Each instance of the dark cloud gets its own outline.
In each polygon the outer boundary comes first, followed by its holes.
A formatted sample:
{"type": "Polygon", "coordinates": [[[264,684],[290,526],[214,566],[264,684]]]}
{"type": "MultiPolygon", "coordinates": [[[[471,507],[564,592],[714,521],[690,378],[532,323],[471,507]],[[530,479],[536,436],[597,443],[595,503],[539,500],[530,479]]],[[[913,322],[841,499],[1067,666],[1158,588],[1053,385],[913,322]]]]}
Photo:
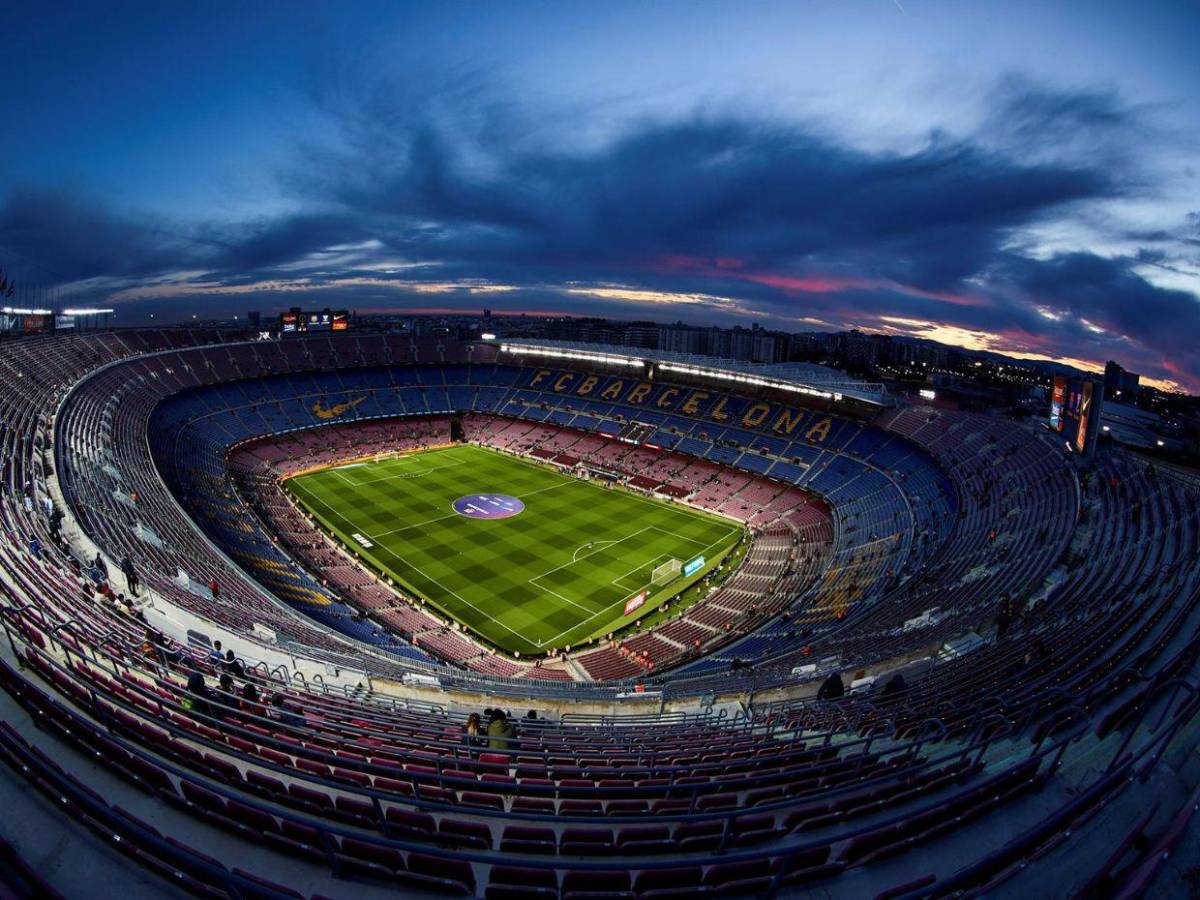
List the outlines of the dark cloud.
{"type": "Polygon", "coordinates": [[[208,226],[202,230],[200,238],[212,250],[207,264],[219,274],[254,277],[258,273],[291,263],[332,247],[364,240],[369,237],[362,222],[342,213],[325,214],[300,214],[224,227],[208,226]]]}
{"type": "Polygon", "coordinates": [[[1103,338],[1090,331],[1093,340],[1136,355],[1159,371],[1164,369],[1187,376],[1193,385],[1200,382],[1200,362],[1195,351],[1200,335],[1200,300],[1188,292],[1157,287],[1134,270],[1143,261],[1137,258],[1107,258],[1089,253],[1068,253],[1041,260],[1018,257],[1006,258],[997,276],[1036,303],[1065,315],[1067,323],[1087,322],[1104,332],[1103,338]],[[1131,341],[1136,347],[1118,347],[1131,341]]]}
{"type": "Polygon", "coordinates": [[[331,199],[371,216],[384,216],[399,224],[433,223],[423,234],[405,234],[405,250],[416,244],[444,259],[478,265],[509,265],[527,275],[530,267],[587,264],[636,268],[664,256],[736,257],[748,266],[799,266],[824,270],[852,265],[859,273],[912,280],[923,287],[945,287],[979,270],[1010,230],[1070,202],[1112,195],[1116,191],[1109,176],[1086,167],[1061,164],[1023,165],[967,142],[935,143],[913,154],[870,154],[839,146],[800,127],[735,119],[700,118],[681,122],[647,124],[589,152],[550,152],[497,140],[472,147],[469,155],[431,122],[420,127],[395,156],[361,146],[332,163],[324,181],[331,199]]]}
{"type": "Polygon", "coordinates": [[[11,271],[28,281],[58,283],[90,278],[150,277],[171,269],[187,267],[195,251],[179,227],[147,218],[122,216],[100,203],[84,201],[77,192],[19,187],[10,191],[0,204],[0,256],[6,257],[11,271]]]}

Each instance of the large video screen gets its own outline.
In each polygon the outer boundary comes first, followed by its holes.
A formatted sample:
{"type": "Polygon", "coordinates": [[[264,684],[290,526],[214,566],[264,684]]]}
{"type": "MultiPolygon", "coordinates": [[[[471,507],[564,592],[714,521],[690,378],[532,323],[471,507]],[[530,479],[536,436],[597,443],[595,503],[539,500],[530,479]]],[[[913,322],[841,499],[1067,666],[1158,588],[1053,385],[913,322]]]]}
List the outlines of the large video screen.
{"type": "Polygon", "coordinates": [[[54,317],[52,313],[15,309],[8,309],[0,314],[0,332],[13,332],[21,334],[35,334],[50,333],[54,331],[54,317]]]}
{"type": "Polygon", "coordinates": [[[1089,418],[1091,414],[1093,399],[1093,382],[1085,381],[1082,386],[1081,399],[1078,410],[1078,426],[1075,439],[1076,450],[1083,454],[1087,447],[1089,418]]]}
{"type": "Polygon", "coordinates": [[[1054,430],[1059,432],[1063,431],[1063,411],[1066,392],[1066,378],[1061,376],[1056,376],[1053,381],[1052,394],[1049,421],[1050,427],[1054,430]]]}
{"type": "Polygon", "coordinates": [[[328,309],[313,311],[302,311],[298,309],[293,309],[280,315],[280,330],[285,333],[341,331],[348,330],[349,322],[348,312],[344,310],[332,310],[328,309]]]}
{"type": "Polygon", "coordinates": [[[1061,434],[1071,449],[1082,454],[1088,453],[1097,436],[1100,410],[1103,395],[1101,386],[1089,379],[1056,376],[1053,381],[1048,423],[1052,430],[1061,434]]]}

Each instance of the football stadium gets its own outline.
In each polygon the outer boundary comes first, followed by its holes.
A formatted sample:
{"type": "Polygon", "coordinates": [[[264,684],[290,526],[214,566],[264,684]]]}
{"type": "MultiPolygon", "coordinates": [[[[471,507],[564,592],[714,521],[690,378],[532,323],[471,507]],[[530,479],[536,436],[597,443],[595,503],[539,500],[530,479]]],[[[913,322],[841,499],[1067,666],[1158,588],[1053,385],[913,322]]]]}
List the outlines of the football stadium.
{"type": "MultiPolygon", "coordinates": [[[[1198,698],[1190,677],[1200,651],[1200,523],[1195,480],[1093,441],[1099,386],[1057,381],[1037,425],[897,397],[883,386],[820,367],[748,368],[719,360],[550,340],[406,338],[365,326],[267,335],[183,327],[35,336],[5,342],[0,362],[24,389],[5,394],[3,757],[23,819],[67,818],[106,883],[234,897],[402,893],[467,896],[978,896],[1015,889],[1044,864],[1073,866],[1082,896],[1114,896],[1115,885],[1152,885],[1166,847],[1188,839],[1198,698]]],[[[29,865],[22,884],[52,890],[29,865]]]]}
{"type": "Polygon", "coordinates": [[[1200,92],[1196,92],[1200,4],[1006,0],[486,2],[43,2],[5,4],[0,179],[0,900],[370,900],[453,897],[486,900],[1197,900],[1200,891],[1200,92]]]}

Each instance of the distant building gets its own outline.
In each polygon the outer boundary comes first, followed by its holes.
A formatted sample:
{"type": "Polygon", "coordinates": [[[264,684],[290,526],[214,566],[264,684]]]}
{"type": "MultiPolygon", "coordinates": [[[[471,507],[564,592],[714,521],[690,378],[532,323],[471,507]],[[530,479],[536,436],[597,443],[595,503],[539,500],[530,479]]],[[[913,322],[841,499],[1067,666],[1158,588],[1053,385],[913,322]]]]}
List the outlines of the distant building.
{"type": "Polygon", "coordinates": [[[1110,360],[1106,363],[1104,375],[1105,395],[1111,399],[1127,403],[1135,403],[1140,385],[1140,375],[1125,369],[1118,363],[1110,360]]]}
{"type": "Polygon", "coordinates": [[[646,349],[658,349],[660,338],[660,326],[650,322],[634,322],[626,326],[622,345],[646,349]]]}
{"type": "Polygon", "coordinates": [[[873,364],[878,361],[879,346],[874,336],[860,332],[855,329],[844,336],[843,346],[846,358],[849,362],[873,364]]]}
{"type": "Polygon", "coordinates": [[[700,354],[704,352],[704,331],[679,323],[673,325],[661,326],[658,333],[658,349],[677,353],[690,354],[700,354]]]}

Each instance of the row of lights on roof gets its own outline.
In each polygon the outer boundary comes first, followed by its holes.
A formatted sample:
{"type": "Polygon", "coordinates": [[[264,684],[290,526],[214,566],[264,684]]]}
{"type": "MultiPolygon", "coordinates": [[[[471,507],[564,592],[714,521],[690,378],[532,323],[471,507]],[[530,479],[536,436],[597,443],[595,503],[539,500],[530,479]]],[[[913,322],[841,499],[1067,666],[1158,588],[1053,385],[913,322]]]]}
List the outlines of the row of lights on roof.
{"type": "Polygon", "coordinates": [[[774,380],[740,373],[663,362],[657,364],[659,369],[735,382],[816,396],[826,399],[841,400],[841,395],[837,393],[822,391],[802,385],[774,380]]]}
{"type": "Polygon", "coordinates": [[[644,368],[644,363],[640,360],[612,355],[570,350],[563,350],[521,345],[510,345],[506,344],[501,346],[501,351],[511,353],[598,362],[640,368],[644,368]]]}
{"type": "MultiPolygon", "coordinates": [[[[702,376],[757,386],[767,387],[840,401],[843,397],[842,393],[821,391],[805,386],[743,374],[699,367],[660,362],[656,367],[662,370],[702,376]]],[[[646,364],[641,360],[620,356],[571,350],[563,350],[531,346],[503,344],[500,348],[502,352],[597,362],[643,368],[646,364]]]]}

